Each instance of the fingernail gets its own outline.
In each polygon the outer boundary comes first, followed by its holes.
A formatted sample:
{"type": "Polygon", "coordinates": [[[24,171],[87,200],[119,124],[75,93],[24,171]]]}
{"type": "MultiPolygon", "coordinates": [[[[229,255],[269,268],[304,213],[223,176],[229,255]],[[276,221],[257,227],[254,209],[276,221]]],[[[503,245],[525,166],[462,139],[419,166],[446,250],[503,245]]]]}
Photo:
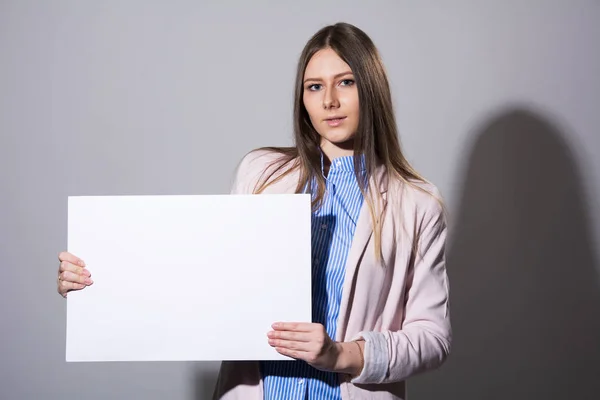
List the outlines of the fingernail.
{"type": "Polygon", "coordinates": [[[85,264],[83,260],[79,260],[79,262],[78,262],[81,267],[85,267],[85,264]]]}
{"type": "Polygon", "coordinates": [[[91,277],[91,274],[89,270],[85,269],[83,269],[83,274],[89,277],[90,275],[91,277]]]}
{"type": "Polygon", "coordinates": [[[89,278],[86,278],[85,281],[86,284],[89,285],[93,283],[93,280],[89,278]]]}

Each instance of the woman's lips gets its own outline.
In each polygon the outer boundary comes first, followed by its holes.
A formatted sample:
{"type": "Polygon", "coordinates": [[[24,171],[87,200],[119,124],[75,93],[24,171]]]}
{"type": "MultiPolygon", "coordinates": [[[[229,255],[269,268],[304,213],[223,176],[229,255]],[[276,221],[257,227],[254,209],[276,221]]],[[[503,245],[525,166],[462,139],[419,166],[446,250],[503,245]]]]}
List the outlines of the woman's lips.
{"type": "Polygon", "coordinates": [[[332,118],[326,119],[326,123],[331,127],[336,127],[342,124],[346,117],[334,117],[336,118],[332,118]]]}

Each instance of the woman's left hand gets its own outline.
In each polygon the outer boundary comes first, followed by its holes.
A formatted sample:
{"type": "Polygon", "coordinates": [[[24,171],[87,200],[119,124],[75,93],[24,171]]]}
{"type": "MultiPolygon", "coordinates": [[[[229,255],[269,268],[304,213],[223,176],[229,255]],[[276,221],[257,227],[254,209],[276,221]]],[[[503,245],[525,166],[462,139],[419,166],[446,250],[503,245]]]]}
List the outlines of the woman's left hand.
{"type": "Polygon", "coordinates": [[[341,350],[339,343],[333,341],[328,335],[323,325],[315,323],[297,323],[281,322],[273,324],[273,331],[268,332],[269,344],[277,350],[280,354],[305,361],[309,364],[318,369],[327,371],[331,371],[335,370],[341,350]]]}

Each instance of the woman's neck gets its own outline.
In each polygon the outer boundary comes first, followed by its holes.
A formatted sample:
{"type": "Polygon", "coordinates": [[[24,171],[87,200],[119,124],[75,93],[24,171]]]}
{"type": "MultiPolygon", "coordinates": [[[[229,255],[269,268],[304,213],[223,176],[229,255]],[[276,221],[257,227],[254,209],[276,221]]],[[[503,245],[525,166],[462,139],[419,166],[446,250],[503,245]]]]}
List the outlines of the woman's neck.
{"type": "Polygon", "coordinates": [[[346,143],[338,145],[322,139],[321,145],[321,149],[326,157],[328,163],[337,158],[347,156],[352,156],[354,153],[353,147],[353,143],[346,143]]]}

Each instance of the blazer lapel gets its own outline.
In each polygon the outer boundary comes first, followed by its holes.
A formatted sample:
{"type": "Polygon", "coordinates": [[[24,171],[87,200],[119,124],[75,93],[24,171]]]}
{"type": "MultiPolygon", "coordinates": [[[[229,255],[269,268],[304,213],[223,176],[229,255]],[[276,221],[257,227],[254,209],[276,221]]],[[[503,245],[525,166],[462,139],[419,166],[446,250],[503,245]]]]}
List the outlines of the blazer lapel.
{"type": "MultiPolygon", "coordinates": [[[[345,336],[346,332],[347,321],[350,309],[351,299],[353,296],[355,279],[358,266],[373,233],[373,226],[368,203],[365,199],[360,211],[354,235],[347,259],[345,270],[345,275],[335,340],[342,341],[345,336]]],[[[377,187],[380,191],[382,198],[381,211],[383,212],[385,208],[387,189],[387,176],[385,173],[385,167],[381,166],[376,171],[375,175],[377,179],[372,179],[373,187],[377,187]]]]}

